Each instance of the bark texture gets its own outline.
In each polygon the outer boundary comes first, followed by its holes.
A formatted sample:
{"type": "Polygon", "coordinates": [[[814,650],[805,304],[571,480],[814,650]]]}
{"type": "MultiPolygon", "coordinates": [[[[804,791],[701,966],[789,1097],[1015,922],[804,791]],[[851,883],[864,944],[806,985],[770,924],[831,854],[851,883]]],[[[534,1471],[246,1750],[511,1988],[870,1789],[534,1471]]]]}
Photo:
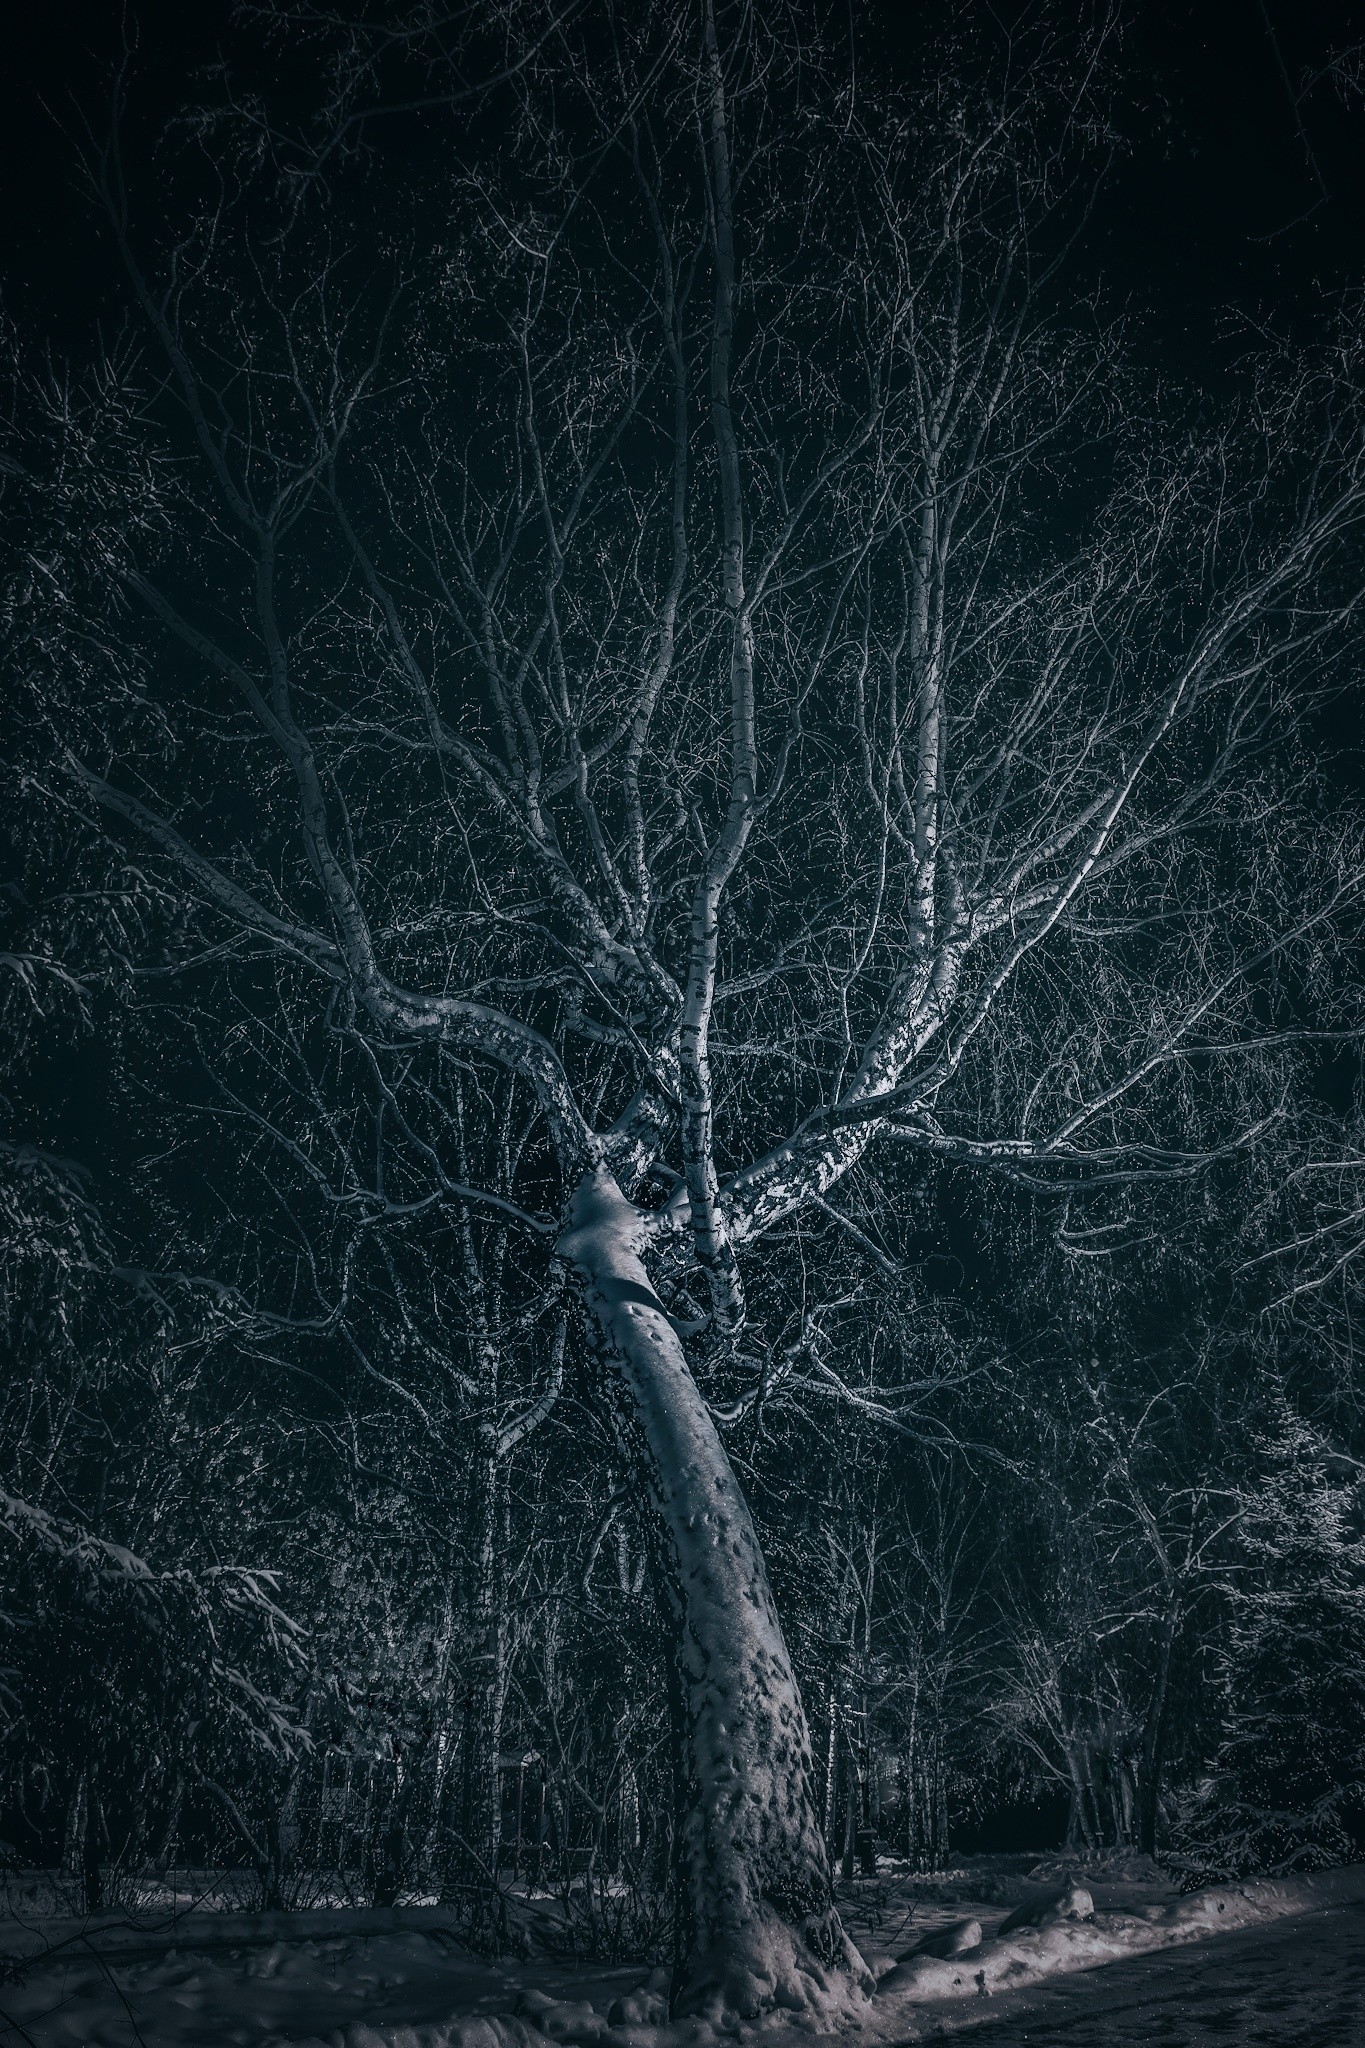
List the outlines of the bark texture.
{"type": "Polygon", "coordinates": [[[599,1167],[577,1189],[560,1249],[582,1278],[604,1358],[624,1398],[624,1414],[660,1529],[660,1573],[676,1645],[677,1693],[685,1771],[678,1848],[681,1919],[675,2009],[753,2015],[776,2006],[837,2014],[859,2004],[873,1984],[835,1909],[828,1856],[819,1824],[806,1717],[752,1520],[713,1421],[640,1255],[647,1221],[599,1167]]]}

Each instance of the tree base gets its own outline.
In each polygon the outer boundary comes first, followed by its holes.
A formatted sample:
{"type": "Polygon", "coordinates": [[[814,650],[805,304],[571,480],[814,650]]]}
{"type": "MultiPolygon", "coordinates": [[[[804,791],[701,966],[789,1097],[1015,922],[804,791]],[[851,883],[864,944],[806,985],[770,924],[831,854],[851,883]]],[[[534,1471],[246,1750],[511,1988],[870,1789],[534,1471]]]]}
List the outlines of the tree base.
{"type": "Polygon", "coordinates": [[[772,1909],[738,1936],[717,1940],[688,1958],[673,2003],[674,2015],[700,2017],[722,2032],[774,2012],[810,2015],[832,2029],[865,2018],[876,1980],[844,1929],[834,1906],[793,1926],[772,1909]]]}

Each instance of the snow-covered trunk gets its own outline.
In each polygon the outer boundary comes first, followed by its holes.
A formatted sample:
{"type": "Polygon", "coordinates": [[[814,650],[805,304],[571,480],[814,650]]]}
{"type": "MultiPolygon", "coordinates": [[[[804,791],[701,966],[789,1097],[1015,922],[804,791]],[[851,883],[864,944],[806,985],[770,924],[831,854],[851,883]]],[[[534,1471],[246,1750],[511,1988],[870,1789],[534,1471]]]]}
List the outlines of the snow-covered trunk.
{"type": "Polygon", "coordinates": [[[949,1859],[949,1827],[947,1775],[941,1727],[935,1731],[930,1750],[930,1772],[927,1810],[930,1816],[930,1869],[941,1869],[947,1866],[949,1859]]]}
{"type": "Polygon", "coordinates": [[[600,1168],[576,1189],[560,1248],[582,1280],[603,1361],[613,1379],[622,1436],[655,1510],[655,1560],[675,1643],[682,1796],[676,1848],[680,1896],[680,1940],[675,1985],[675,2009],[754,2015],[769,2007],[813,2008],[833,2016],[862,2001],[872,1980],[839,1921],[816,1800],[807,1722],[753,1523],[708,1408],[640,1257],[647,1221],[600,1168]]]}
{"type": "Polygon", "coordinates": [[[423,1883],[429,1882],[439,1864],[449,1776],[458,1745],[458,1710],[452,1673],[457,1600],[449,1577],[444,1590],[442,1618],[436,1641],[436,1666],[431,1693],[434,1742],[430,1797],[422,1838],[417,1853],[417,1866],[423,1883]]]}
{"type": "Polygon", "coordinates": [[[827,1735],[824,1781],[823,1822],[822,1831],[827,1844],[833,1839],[837,1790],[839,1716],[833,1678],[831,1679],[828,1708],[827,1735]]]}
{"type": "Polygon", "coordinates": [[[500,1846],[501,1823],[499,1758],[506,1689],[506,1619],[499,1522],[506,1473],[491,1441],[481,1448],[475,1471],[471,1521],[474,1552],[469,1648],[466,1666],[464,1749],[460,1810],[460,1859],[466,1879],[485,1886],[494,1880],[500,1846]]]}
{"type": "Polygon", "coordinates": [[[62,1875],[74,1878],[81,1875],[86,1821],[86,1794],[87,1774],[83,1769],[77,1777],[67,1808],[60,1865],[62,1875]]]}
{"type": "Polygon", "coordinates": [[[1068,1848],[1082,1847],[1089,1851],[1099,1847],[1099,1836],[1094,1819],[1095,1805],[1092,1780],[1090,1751],[1083,1738],[1071,1735],[1067,1738],[1066,1759],[1071,1795],[1071,1805],[1065,1842],[1068,1848]]]}
{"type": "Polygon", "coordinates": [[[844,1822],[840,1860],[841,1874],[845,1880],[851,1880],[856,1874],[855,1851],[861,1801],[861,1785],[857,1759],[850,1735],[844,1751],[844,1822]]]}
{"type": "Polygon", "coordinates": [[[1156,1851],[1166,1719],[1166,1708],[1173,1651],[1180,1618],[1179,1602],[1173,1598],[1168,1602],[1157,1644],[1154,1678],[1144,1722],[1138,1804],[1137,1840],[1140,1849],[1154,1856],[1156,1851]]]}

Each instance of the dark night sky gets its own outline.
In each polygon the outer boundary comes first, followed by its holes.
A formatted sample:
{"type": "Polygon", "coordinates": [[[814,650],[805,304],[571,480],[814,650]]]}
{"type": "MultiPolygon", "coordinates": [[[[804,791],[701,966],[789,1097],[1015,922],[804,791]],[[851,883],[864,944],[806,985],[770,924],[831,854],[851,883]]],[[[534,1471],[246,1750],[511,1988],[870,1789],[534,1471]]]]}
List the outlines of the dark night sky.
{"type": "MultiPolygon", "coordinates": [[[[1134,145],[1113,176],[1092,247],[1117,295],[1152,314],[1151,347],[1177,373],[1201,377],[1228,305],[1300,321],[1350,277],[1365,274],[1365,106],[1349,112],[1328,80],[1305,93],[1296,112],[1285,75],[1297,88],[1336,51],[1365,39],[1365,7],[1328,0],[1141,0],[1128,6],[1132,99],[1125,121],[1134,145]]],[[[123,13],[116,0],[86,5],[30,6],[7,29],[7,72],[0,90],[0,218],[6,220],[11,301],[43,304],[58,333],[68,318],[83,325],[103,266],[85,208],[70,187],[69,151],[50,113],[69,121],[73,96],[97,108],[123,13]]],[[[136,0],[130,11],[141,25],[143,105],[153,121],[191,91],[194,72],[233,39],[228,0],[136,0]]],[[[925,10],[901,0],[877,0],[891,56],[923,28],[925,10]]]]}
{"type": "MultiPolygon", "coordinates": [[[[1099,281],[1110,309],[1129,309],[1131,346],[1167,379],[1204,389],[1213,408],[1235,390],[1248,317],[1308,339],[1345,289],[1365,283],[1365,89],[1350,104],[1323,73],[1331,55],[1365,44],[1365,0],[1126,0],[1126,84],[1116,109],[1128,145],[1116,159],[1082,254],[1077,286],[1099,281]]],[[[78,4],[30,6],[7,30],[7,67],[0,71],[0,254],[4,303],[25,327],[80,350],[93,315],[120,318],[111,254],[72,178],[69,129],[80,106],[100,129],[124,11],[117,0],[78,0],[78,4]]],[[[128,155],[203,89],[196,79],[221,51],[277,104],[289,104],[289,82],[250,69],[279,58],[233,27],[233,0],[128,0],[139,34],[138,76],[127,122],[128,155]]],[[[904,67],[936,17],[932,0],[872,0],[866,36],[883,41],[892,67],[904,67]]],[[[1342,700],[1330,712],[1338,770],[1357,789],[1363,782],[1358,704],[1342,700]]],[[[977,17],[987,23],[1019,14],[1028,0],[996,0],[977,17]]],[[[1063,0],[1056,14],[1079,19],[1086,0],[1063,0]]]]}

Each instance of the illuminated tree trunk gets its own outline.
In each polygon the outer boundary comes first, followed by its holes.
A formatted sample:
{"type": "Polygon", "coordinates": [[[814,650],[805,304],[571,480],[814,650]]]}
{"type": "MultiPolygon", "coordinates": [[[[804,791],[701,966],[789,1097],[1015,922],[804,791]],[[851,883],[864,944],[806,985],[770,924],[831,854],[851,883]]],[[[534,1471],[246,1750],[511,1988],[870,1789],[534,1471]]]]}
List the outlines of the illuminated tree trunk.
{"type": "Polygon", "coordinates": [[[807,1722],[753,1523],[707,1406],[641,1260],[645,1220],[601,1168],[577,1189],[561,1248],[584,1282],[604,1363],[614,1379],[623,1436],[657,1513],[657,1569],[674,1643],[682,1769],[678,1844],[680,1935],[674,2002],[679,2010],[728,2010],[750,2016],[775,2005],[843,2011],[870,1989],[871,1979],[838,1920],[815,1792],[807,1722]]]}

